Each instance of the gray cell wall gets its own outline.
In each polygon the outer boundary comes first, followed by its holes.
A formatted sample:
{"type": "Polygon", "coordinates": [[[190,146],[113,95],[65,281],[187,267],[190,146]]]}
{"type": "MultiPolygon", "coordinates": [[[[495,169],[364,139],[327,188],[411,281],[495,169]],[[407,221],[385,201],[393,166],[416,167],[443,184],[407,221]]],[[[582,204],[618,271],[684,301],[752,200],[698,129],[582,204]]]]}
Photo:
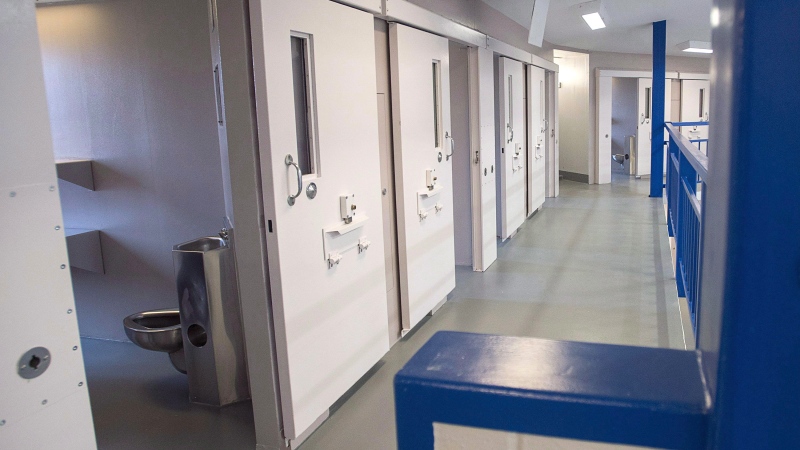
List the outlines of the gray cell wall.
{"type": "Polygon", "coordinates": [[[177,306],[171,251],[171,245],[204,235],[215,235],[223,223],[224,208],[207,17],[206,0],[120,0],[105,2],[38,7],[37,12],[51,124],[56,158],[78,157],[94,159],[95,192],[61,181],[59,185],[66,228],[100,229],[105,275],[72,268],[73,281],[81,334],[90,337],[125,340],[122,317],[138,311],[177,306]]]}
{"type": "Polygon", "coordinates": [[[454,215],[455,259],[456,265],[472,267],[472,212],[471,189],[471,154],[469,104],[470,97],[469,90],[469,75],[467,47],[450,41],[449,48],[451,129],[455,140],[455,149],[452,159],[453,181],[454,215]]]}

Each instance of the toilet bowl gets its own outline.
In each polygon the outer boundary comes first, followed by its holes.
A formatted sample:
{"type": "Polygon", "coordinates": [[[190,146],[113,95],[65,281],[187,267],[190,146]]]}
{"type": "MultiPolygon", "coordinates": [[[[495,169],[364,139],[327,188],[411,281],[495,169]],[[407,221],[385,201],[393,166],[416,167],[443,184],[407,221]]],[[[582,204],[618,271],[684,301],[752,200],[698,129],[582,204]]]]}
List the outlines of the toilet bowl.
{"type": "Polygon", "coordinates": [[[137,313],[126,317],[123,321],[126,334],[131,341],[143,349],[165,352],[169,354],[170,360],[175,368],[182,373],[186,374],[186,367],[181,330],[180,313],[178,309],[165,309],[137,313]]]}

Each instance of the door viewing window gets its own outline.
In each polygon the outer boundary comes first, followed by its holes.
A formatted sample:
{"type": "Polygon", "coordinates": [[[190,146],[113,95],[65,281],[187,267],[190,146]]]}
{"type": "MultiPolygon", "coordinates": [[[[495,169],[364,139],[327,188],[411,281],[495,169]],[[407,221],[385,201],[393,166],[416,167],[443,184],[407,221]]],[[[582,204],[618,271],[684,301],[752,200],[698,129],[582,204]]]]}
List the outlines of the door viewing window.
{"type": "Polygon", "coordinates": [[[514,111],[513,104],[513,80],[512,75],[509,75],[507,84],[508,88],[508,94],[507,92],[508,100],[507,131],[508,133],[507,142],[511,142],[513,139],[513,126],[514,122],[513,111],[514,111]]]}
{"type": "Polygon", "coordinates": [[[293,32],[291,36],[291,52],[293,83],[297,145],[298,164],[303,175],[320,175],[317,142],[315,87],[313,72],[313,40],[311,35],[293,32]]]}
{"type": "Polygon", "coordinates": [[[440,67],[440,62],[435,60],[432,63],[433,89],[433,105],[434,109],[433,113],[434,121],[434,131],[435,135],[434,137],[435,147],[437,148],[441,147],[441,93],[440,84],[441,80],[440,67]]]}
{"type": "Polygon", "coordinates": [[[651,88],[645,88],[645,119],[649,120],[651,117],[651,88]]]}
{"type": "Polygon", "coordinates": [[[705,89],[700,89],[699,92],[699,110],[698,117],[699,115],[701,121],[703,120],[704,116],[704,97],[705,89]]]}

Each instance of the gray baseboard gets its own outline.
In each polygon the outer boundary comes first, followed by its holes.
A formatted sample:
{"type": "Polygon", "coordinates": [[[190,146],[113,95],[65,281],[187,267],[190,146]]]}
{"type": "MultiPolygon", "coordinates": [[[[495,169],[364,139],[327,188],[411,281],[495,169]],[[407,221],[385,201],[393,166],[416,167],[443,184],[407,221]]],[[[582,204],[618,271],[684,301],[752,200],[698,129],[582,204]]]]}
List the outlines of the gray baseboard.
{"type": "Polygon", "coordinates": [[[565,171],[559,171],[560,178],[567,180],[579,182],[586,183],[588,184],[589,180],[589,176],[586,174],[582,174],[565,171]]]}

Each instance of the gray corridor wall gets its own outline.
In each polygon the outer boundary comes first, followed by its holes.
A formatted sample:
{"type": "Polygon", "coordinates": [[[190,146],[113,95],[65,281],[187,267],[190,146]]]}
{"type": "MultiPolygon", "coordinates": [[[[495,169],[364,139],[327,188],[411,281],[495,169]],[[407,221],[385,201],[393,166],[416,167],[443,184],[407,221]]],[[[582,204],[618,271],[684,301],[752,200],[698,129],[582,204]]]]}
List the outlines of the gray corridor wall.
{"type": "Polygon", "coordinates": [[[71,269],[81,335],[91,337],[126,341],[121,320],[128,314],[151,309],[178,307],[171,252],[172,245],[205,235],[215,235],[221,227],[224,214],[221,165],[217,132],[206,0],[123,0],[108,2],[46,6],[36,8],[56,158],[93,158],[96,192],[60,181],[65,227],[100,230],[106,274],[71,269]]]}

